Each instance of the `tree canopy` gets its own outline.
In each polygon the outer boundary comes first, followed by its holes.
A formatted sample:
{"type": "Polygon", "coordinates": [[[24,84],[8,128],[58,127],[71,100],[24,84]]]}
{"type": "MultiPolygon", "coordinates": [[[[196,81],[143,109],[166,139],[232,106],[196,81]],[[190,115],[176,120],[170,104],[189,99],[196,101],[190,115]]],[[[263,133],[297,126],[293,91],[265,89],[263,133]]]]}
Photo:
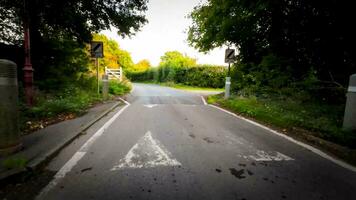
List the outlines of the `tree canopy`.
{"type": "Polygon", "coordinates": [[[177,51],[167,51],[162,57],[161,55],[161,60],[159,66],[162,67],[191,67],[196,66],[196,59],[192,58],[177,51]]]}
{"type": "Polygon", "coordinates": [[[147,71],[151,66],[151,64],[149,60],[145,59],[144,59],[142,60],[141,60],[132,67],[134,68],[130,71],[140,72],[147,71]]]}
{"type": "Polygon", "coordinates": [[[323,80],[336,81],[346,83],[350,74],[355,72],[356,52],[354,47],[356,43],[355,30],[347,21],[356,18],[356,14],[353,10],[353,2],[344,0],[340,1],[329,0],[319,1],[297,0],[282,0],[278,1],[268,0],[210,0],[196,7],[190,15],[193,22],[188,31],[188,40],[192,46],[204,52],[223,45],[233,44],[237,46],[239,51],[239,62],[260,64],[265,56],[273,56],[281,61],[284,66],[290,65],[292,76],[297,79],[305,77],[311,70],[315,71],[318,77],[323,80]]]}
{"type": "Polygon", "coordinates": [[[30,25],[31,33],[42,36],[43,38],[68,37],[81,42],[89,42],[91,38],[91,33],[114,27],[118,28],[118,34],[123,36],[130,35],[139,30],[142,25],[147,23],[143,12],[147,9],[147,0],[63,0],[59,1],[55,0],[1,0],[0,13],[1,18],[0,23],[1,30],[0,41],[10,42],[14,43],[18,41],[20,32],[19,29],[22,25],[23,19],[28,19],[30,25]],[[11,34],[3,34],[5,33],[13,33],[11,34]]]}
{"type": "MultiPolygon", "coordinates": [[[[31,59],[35,72],[34,76],[36,84],[45,87],[50,86],[61,87],[61,84],[68,83],[77,79],[80,74],[85,73],[89,70],[90,61],[86,46],[92,39],[93,33],[97,33],[102,30],[114,27],[118,29],[118,34],[122,36],[131,36],[143,26],[147,21],[143,12],[147,10],[147,0],[59,0],[0,0],[0,43],[13,44],[22,49],[23,31],[22,29],[24,21],[29,23],[31,43],[31,59]]],[[[97,35],[95,36],[105,40],[106,44],[106,57],[102,62],[109,66],[118,67],[132,67],[133,63],[129,53],[120,49],[115,41],[109,40],[97,35]]],[[[17,63],[20,68],[24,63],[17,63]]]]}

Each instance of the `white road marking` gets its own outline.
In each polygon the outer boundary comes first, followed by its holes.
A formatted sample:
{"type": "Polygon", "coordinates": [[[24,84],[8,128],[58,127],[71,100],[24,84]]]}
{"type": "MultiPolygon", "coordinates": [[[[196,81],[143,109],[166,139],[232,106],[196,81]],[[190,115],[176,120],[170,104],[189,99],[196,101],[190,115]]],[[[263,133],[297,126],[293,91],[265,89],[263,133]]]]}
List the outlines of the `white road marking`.
{"type": "Polygon", "coordinates": [[[54,177],[58,179],[59,178],[64,178],[67,173],[71,171],[71,170],[78,162],[78,161],[82,159],[82,157],[87,153],[85,152],[76,152],[70,160],[56,173],[54,177]]]}
{"type": "Polygon", "coordinates": [[[74,166],[81,160],[86,153],[88,149],[104,132],[121,114],[121,113],[131,104],[126,101],[120,98],[126,105],[118,112],[111,118],[96,132],[88,139],[76,153],[72,156],[70,160],[66,162],[64,166],[58,171],[54,177],[54,179],[44,188],[36,198],[37,199],[44,199],[45,195],[59,183],[61,179],[63,179],[67,173],[71,171],[74,166]]]}
{"type": "Polygon", "coordinates": [[[234,146],[232,147],[237,147],[241,148],[243,147],[248,149],[248,152],[255,152],[254,155],[248,155],[250,156],[242,155],[237,155],[238,157],[242,157],[246,159],[246,160],[250,160],[251,159],[257,161],[290,161],[294,160],[294,159],[290,157],[279,152],[273,151],[269,151],[267,152],[262,150],[256,149],[252,143],[248,141],[243,138],[233,134],[230,131],[226,130],[222,130],[223,134],[222,133],[222,137],[226,138],[227,144],[232,145],[234,146]]]}
{"type": "Polygon", "coordinates": [[[231,115],[237,118],[248,122],[254,125],[269,131],[270,132],[286,139],[298,145],[303,147],[320,156],[338,165],[351,171],[356,172],[356,167],[353,166],[338,159],[332,157],[318,149],[309,145],[296,140],[288,136],[278,132],[265,126],[251,120],[245,118],[241,116],[236,115],[236,114],[219,107],[214,105],[209,104],[209,106],[213,107],[231,115]]]}
{"type": "Polygon", "coordinates": [[[130,105],[131,104],[122,98],[120,97],[118,98],[126,104],[126,105],[130,105]]]}
{"type": "Polygon", "coordinates": [[[119,170],[125,168],[150,168],[160,166],[179,166],[182,164],[175,159],[171,157],[171,153],[162,146],[157,140],[153,139],[150,131],[148,131],[129,151],[124,158],[119,160],[119,163],[112,168],[111,171],[119,170]]]}
{"type": "Polygon", "coordinates": [[[158,105],[156,104],[146,104],[143,106],[150,108],[152,108],[158,105]]]}
{"type": "Polygon", "coordinates": [[[204,105],[207,105],[207,103],[204,97],[202,95],[201,98],[203,102],[204,105]]]}
{"type": "Polygon", "coordinates": [[[254,155],[248,156],[252,159],[256,161],[289,161],[294,160],[294,159],[287,156],[279,152],[268,153],[260,150],[256,152],[256,155],[254,155]],[[274,154],[276,155],[273,155],[274,154]]]}

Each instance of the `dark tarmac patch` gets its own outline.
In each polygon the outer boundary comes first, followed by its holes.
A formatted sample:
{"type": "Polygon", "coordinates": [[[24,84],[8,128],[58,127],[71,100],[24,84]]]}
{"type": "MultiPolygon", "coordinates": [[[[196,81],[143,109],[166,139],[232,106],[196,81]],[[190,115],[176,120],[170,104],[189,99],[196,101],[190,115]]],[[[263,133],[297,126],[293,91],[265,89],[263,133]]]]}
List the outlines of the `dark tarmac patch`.
{"type": "Polygon", "coordinates": [[[89,168],[85,168],[81,170],[81,173],[92,170],[92,167],[87,167],[89,168]]]}
{"type": "Polygon", "coordinates": [[[192,133],[190,133],[189,136],[194,139],[197,137],[192,133]]]}
{"type": "Polygon", "coordinates": [[[215,169],[216,172],[221,173],[223,171],[220,169],[215,169]]]}
{"type": "Polygon", "coordinates": [[[33,171],[24,173],[15,177],[10,177],[12,178],[5,181],[7,182],[0,182],[0,199],[5,199],[9,200],[16,199],[34,199],[40,192],[53,178],[56,172],[44,170],[45,171],[33,171]]]}
{"type": "Polygon", "coordinates": [[[214,142],[211,138],[207,137],[205,137],[202,139],[208,143],[214,143],[214,142]]]}
{"type": "Polygon", "coordinates": [[[229,169],[231,174],[237,178],[240,179],[246,178],[246,176],[243,176],[243,175],[245,171],[244,169],[238,170],[235,169],[235,168],[231,168],[229,169]]]}

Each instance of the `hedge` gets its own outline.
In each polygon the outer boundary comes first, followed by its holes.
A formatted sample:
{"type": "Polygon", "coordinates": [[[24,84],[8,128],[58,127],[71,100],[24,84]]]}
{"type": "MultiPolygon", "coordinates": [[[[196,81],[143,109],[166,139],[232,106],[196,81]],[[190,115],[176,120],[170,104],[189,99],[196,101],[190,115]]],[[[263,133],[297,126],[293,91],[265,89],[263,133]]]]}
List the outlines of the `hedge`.
{"type": "Polygon", "coordinates": [[[224,88],[224,82],[226,75],[226,71],[227,71],[225,67],[217,66],[197,66],[195,67],[182,67],[178,68],[170,67],[164,67],[152,68],[146,71],[140,72],[134,72],[126,71],[126,76],[132,81],[140,82],[144,81],[165,82],[173,82],[186,85],[193,86],[203,87],[220,88],[224,88]]]}

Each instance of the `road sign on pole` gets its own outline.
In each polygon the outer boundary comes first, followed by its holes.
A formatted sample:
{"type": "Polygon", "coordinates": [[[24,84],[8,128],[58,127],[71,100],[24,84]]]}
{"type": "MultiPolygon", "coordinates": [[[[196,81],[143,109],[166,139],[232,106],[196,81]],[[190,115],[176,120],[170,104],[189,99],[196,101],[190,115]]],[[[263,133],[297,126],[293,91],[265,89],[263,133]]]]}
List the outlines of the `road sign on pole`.
{"type": "Polygon", "coordinates": [[[230,97],[230,88],[231,84],[230,69],[230,65],[235,59],[235,50],[229,48],[225,50],[225,63],[228,63],[228,74],[226,78],[225,87],[225,93],[224,98],[227,99],[230,97]]]}
{"type": "Polygon", "coordinates": [[[229,49],[229,48],[225,50],[225,63],[230,63],[234,62],[235,56],[235,50],[233,49],[229,49]]]}
{"type": "Polygon", "coordinates": [[[90,50],[91,56],[95,58],[96,73],[97,79],[97,91],[98,95],[100,93],[99,84],[99,63],[98,58],[102,58],[104,57],[103,52],[103,42],[99,41],[92,41],[90,45],[90,50]]]}
{"type": "Polygon", "coordinates": [[[103,42],[99,41],[92,41],[91,44],[91,56],[95,58],[102,58],[104,57],[103,52],[103,42]]]}

